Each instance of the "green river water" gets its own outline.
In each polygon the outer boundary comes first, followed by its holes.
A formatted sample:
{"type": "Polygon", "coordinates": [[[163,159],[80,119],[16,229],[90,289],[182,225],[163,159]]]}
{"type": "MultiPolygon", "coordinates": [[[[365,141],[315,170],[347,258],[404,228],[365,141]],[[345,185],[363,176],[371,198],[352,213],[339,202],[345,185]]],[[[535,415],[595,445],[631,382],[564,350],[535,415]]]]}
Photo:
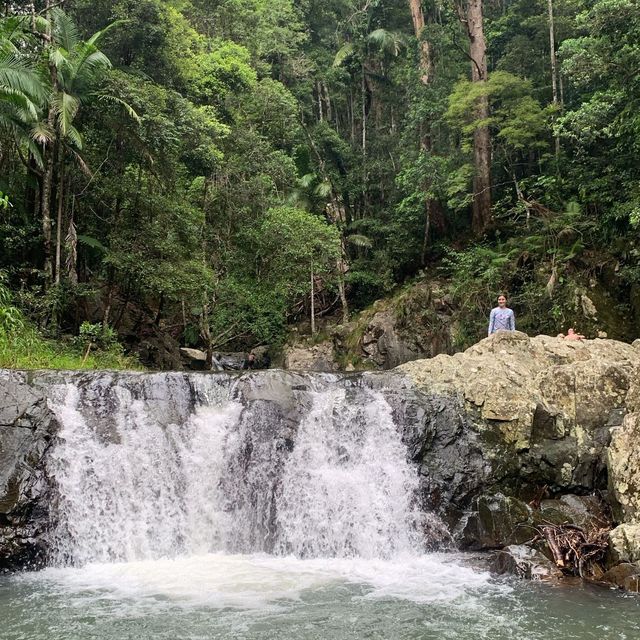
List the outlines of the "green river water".
{"type": "Polygon", "coordinates": [[[463,556],[438,554],[390,561],[353,559],[302,560],[264,555],[211,555],[188,558],[116,564],[97,564],[78,569],[64,568],[0,578],[0,612],[2,640],[206,640],[218,639],[253,640],[552,640],[637,640],[640,636],[640,597],[586,585],[555,585],[489,577],[488,573],[467,567],[463,556]]]}

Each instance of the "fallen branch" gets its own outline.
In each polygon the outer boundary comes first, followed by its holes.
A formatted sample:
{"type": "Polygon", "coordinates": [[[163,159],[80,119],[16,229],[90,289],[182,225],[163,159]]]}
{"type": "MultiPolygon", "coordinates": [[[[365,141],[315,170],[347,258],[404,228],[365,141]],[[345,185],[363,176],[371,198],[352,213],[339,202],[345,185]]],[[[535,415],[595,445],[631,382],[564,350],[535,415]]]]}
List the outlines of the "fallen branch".
{"type": "Polygon", "coordinates": [[[554,562],[563,572],[584,578],[586,573],[593,573],[589,569],[591,565],[600,561],[605,555],[608,544],[607,540],[608,534],[608,528],[594,528],[588,531],[576,525],[570,524],[556,525],[548,524],[541,527],[541,533],[548,545],[553,557],[554,562]]]}

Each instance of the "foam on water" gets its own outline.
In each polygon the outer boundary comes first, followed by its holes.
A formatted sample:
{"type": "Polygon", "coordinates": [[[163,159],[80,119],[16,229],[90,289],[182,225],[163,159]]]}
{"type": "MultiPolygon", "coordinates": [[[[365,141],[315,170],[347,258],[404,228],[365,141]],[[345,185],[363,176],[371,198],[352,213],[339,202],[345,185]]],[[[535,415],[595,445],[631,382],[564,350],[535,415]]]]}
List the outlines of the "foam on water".
{"type": "Polygon", "coordinates": [[[159,600],[182,606],[204,606],[218,609],[229,608],[262,610],[300,599],[305,593],[342,584],[353,584],[364,588],[361,597],[369,599],[395,599],[418,603],[445,603],[469,606],[480,591],[505,592],[508,587],[491,584],[488,574],[458,565],[452,556],[429,555],[375,561],[358,558],[320,558],[303,560],[292,556],[281,557],[264,554],[240,555],[209,554],[202,556],[122,563],[90,564],[80,568],[49,568],[39,574],[25,574],[20,579],[29,582],[36,580],[73,597],[116,598],[124,601],[159,600]]]}

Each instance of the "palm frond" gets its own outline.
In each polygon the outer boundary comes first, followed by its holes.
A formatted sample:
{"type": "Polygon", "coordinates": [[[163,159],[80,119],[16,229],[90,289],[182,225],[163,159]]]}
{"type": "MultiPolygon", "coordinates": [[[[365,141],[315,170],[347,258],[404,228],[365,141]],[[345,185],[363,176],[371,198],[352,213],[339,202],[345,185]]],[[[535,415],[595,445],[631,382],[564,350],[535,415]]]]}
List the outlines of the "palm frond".
{"type": "Polygon", "coordinates": [[[100,39],[113,28],[122,24],[129,21],[123,20],[117,20],[107,26],[101,30],[97,32],[86,41],[86,43],[92,45],[96,45],[100,39]]]}
{"type": "Polygon", "coordinates": [[[373,244],[372,240],[366,236],[358,234],[352,234],[346,237],[346,241],[356,246],[364,248],[372,248],[373,244]]]}
{"type": "Polygon", "coordinates": [[[94,177],[89,167],[86,163],[82,157],[78,152],[71,148],[72,149],[68,149],[80,168],[89,178],[94,177]]]}
{"type": "Polygon", "coordinates": [[[302,176],[298,181],[298,182],[301,187],[306,189],[311,187],[311,186],[317,178],[316,173],[309,173],[302,176]]]}
{"type": "Polygon", "coordinates": [[[105,70],[111,68],[111,63],[109,59],[105,54],[94,47],[94,46],[83,45],[79,50],[77,58],[74,62],[74,69],[73,74],[75,78],[80,78],[87,73],[91,74],[99,70],[105,70]]]}
{"type": "Polygon", "coordinates": [[[82,244],[92,248],[97,249],[102,252],[106,253],[107,249],[102,242],[95,238],[91,236],[85,235],[77,235],[77,241],[82,244]]]}
{"type": "Polygon", "coordinates": [[[336,67],[340,66],[350,57],[355,53],[355,46],[351,43],[345,43],[338,51],[335,56],[333,63],[333,66],[336,67]]]}
{"type": "Polygon", "coordinates": [[[78,111],[80,104],[78,98],[63,91],[54,95],[52,101],[52,105],[56,114],[60,130],[63,136],[68,135],[74,119],[78,111]]]}
{"type": "Polygon", "coordinates": [[[105,102],[113,103],[122,106],[131,119],[133,119],[137,124],[141,124],[142,119],[131,105],[122,99],[116,96],[108,94],[97,94],[98,100],[105,102]]]}
{"type": "Polygon", "coordinates": [[[61,9],[56,8],[51,11],[53,26],[53,38],[67,51],[72,51],[80,41],[80,34],[72,18],[61,9]]]}
{"type": "Polygon", "coordinates": [[[49,126],[46,121],[37,121],[31,129],[31,139],[36,143],[41,145],[45,145],[49,143],[53,140],[54,134],[49,126]]]}
{"type": "Polygon", "coordinates": [[[68,128],[66,136],[71,143],[78,149],[81,150],[83,146],[83,140],[81,135],[79,131],[72,125],[68,128]]]}
{"type": "Polygon", "coordinates": [[[4,86],[0,86],[0,102],[15,109],[20,120],[24,122],[37,119],[37,111],[36,107],[30,99],[22,92],[4,86]]]}
{"type": "Polygon", "coordinates": [[[68,52],[61,48],[57,48],[49,52],[49,63],[54,65],[57,69],[62,70],[69,64],[68,52]]]}
{"type": "Polygon", "coordinates": [[[319,184],[315,189],[315,193],[320,197],[324,198],[328,197],[331,193],[332,189],[330,182],[327,180],[319,184]]]}
{"type": "Polygon", "coordinates": [[[36,73],[30,68],[18,60],[14,55],[8,54],[0,55],[0,86],[24,93],[35,101],[39,102],[44,100],[46,93],[45,88],[42,81],[36,73]]]}
{"type": "Polygon", "coordinates": [[[379,28],[370,33],[367,38],[368,42],[376,46],[385,52],[395,56],[399,55],[405,45],[405,41],[403,36],[396,32],[389,31],[383,28],[379,28]]]}
{"type": "Polygon", "coordinates": [[[44,170],[44,161],[41,150],[34,140],[28,140],[28,149],[31,156],[35,162],[38,169],[44,170]]]}

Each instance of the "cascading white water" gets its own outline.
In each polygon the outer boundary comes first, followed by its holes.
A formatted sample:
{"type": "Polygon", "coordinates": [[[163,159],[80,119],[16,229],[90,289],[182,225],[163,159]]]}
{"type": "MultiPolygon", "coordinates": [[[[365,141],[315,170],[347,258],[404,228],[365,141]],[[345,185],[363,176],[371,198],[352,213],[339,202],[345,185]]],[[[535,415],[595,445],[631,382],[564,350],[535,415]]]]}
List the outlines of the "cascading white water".
{"type": "Polygon", "coordinates": [[[420,541],[419,528],[421,516],[414,503],[418,488],[418,476],[406,461],[406,452],[392,419],[391,408],[379,392],[367,392],[358,404],[350,404],[345,388],[316,394],[312,408],[300,426],[295,447],[286,464],[278,506],[279,548],[282,553],[292,552],[301,557],[345,557],[382,558],[418,550],[420,541]]]}
{"type": "Polygon", "coordinates": [[[226,515],[222,512],[223,498],[218,494],[225,461],[225,446],[230,427],[237,423],[241,408],[237,403],[200,407],[185,424],[160,425],[149,417],[141,400],[133,400],[126,389],[117,389],[119,403],[116,415],[115,433],[109,441],[89,424],[79,405],[78,389],[70,385],[63,405],[56,406],[56,411],[63,427],[59,443],[53,452],[49,467],[57,485],[57,524],[52,545],[56,561],[82,564],[92,561],[129,561],[184,554],[204,553],[223,543],[226,515]]]}
{"type": "Polygon", "coordinates": [[[57,440],[48,452],[54,564],[41,571],[0,577],[0,611],[3,640],[84,640],[233,638],[238,640],[344,638],[447,638],[538,639],[554,637],[590,639],[639,637],[638,603],[608,591],[571,590],[558,599],[557,588],[492,581],[488,573],[471,568],[459,554],[423,553],[421,531],[435,523],[414,504],[419,483],[400,436],[414,452],[426,417],[391,377],[297,374],[274,371],[241,376],[182,374],[44,374],[43,380],[62,427],[57,440]]]}
{"type": "Polygon", "coordinates": [[[291,441],[281,438],[283,416],[268,409],[263,401],[234,401],[228,386],[218,385],[213,392],[193,395],[188,389],[174,394],[183,405],[174,417],[156,405],[156,391],[144,399],[124,385],[109,388],[110,427],[106,429],[92,407],[84,405],[87,391],[69,383],[54,408],[63,426],[48,469],[57,487],[56,524],[51,540],[56,564],[143,560],[221,552],[249,553],[263,551],[307,557],[342,557],[385,558],[421,550],[421,514],[415,503],[418,481],[416,470],[407,462],[406,451],[389,406],[380,391],[362,388],[349,392],[334,381],[305,393],[297,425],[289,426],[291,441]]]}

